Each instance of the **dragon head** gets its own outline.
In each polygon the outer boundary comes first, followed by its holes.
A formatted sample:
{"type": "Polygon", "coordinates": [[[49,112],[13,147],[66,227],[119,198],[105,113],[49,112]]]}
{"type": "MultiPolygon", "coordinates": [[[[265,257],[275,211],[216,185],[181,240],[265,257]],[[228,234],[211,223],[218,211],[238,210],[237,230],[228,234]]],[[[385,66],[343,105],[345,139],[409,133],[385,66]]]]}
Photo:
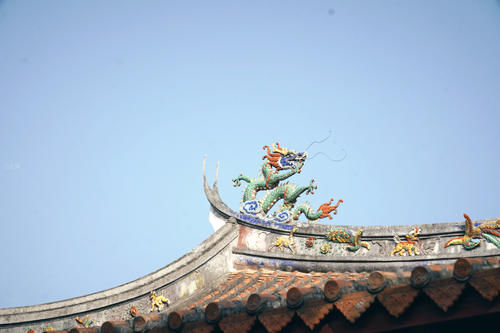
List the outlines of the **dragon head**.
{"type": "Polygon", "coordinates": [[[300,169],[303,165],[307,157],[307,153],[305,152],[301,152],[299,153],[294,153],[287,155],[281,157],[278,162],[280,169],[289,169],[298,168],[300,169]]]}
{"type": "Polygon", "coordinates": [[[307,157],[307,152],[297,152],[293,150],[286,148],[280,146],[279,142],[275,142],[277,143],[272,145],[272,150],[270,150],[269,146],[264,146],[263,149],[267,150],[267,154],[262,157],[262,159],[268,159],[268,164],[279,170],[286,169],[301,168],[305,161],[307,157]]]}

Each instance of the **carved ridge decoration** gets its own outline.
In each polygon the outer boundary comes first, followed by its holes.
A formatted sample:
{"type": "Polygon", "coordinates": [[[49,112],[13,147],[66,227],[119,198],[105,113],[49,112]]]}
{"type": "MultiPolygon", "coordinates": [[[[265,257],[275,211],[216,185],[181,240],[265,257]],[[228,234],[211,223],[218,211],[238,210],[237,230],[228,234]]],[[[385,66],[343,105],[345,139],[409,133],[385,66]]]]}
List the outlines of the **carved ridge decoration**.
{"type": "Polygon", "coordinates": [[[378,294],[377,297],[378,300],[391,315],[397,318],[406,311],[407,308],[412,304],[419,292],[417,289],[411,287],[411,285],[406,285],[404,286],[400,286],[390,287],[378,294]]]}
{"type": "Polygon", "coordinates": [[[131,306],[129,310],[129,312],[130,316],[135,317],[136,315],[137,317],[138,311],[136,306],[131,306]]]}
{"type": "Polygon", "coordinates": [[[89,319],[89,314],[87,314],[83,319],[78,316],[74,319],[84,328],[88,328],[92,326],[94,322],[94,320],[93,319],[89,319]]]}
{"type": "Polygon", "coordinates": [[[242,202],[240,208],[241,213],[245,215],[262,219],[269,222],[282,223],[288,223],[298,221],[301,214],[305,215],[309,222],[316,221],[327,217],[333,220],[332,213],[337,215],[337,210],[340,204],[344,201],[340,198],[335,205],[333,203],[334,199],[332,198],[315,210],[307,203],[297,203],[299,196],[303,194],[313,194],[317,187],[313,178],[308,185],[298,187],[289,183],[282,184],[281,182],[302,171],[302,169],[307,159],[307,152],[299,152],[283,147],[278,143],[272,145],[272,150],[268,145],[262,148],[268,152],[262,158],[264,162],[261,167],[261,176],[257,178],[252,178],[241,174],[232,180],[235,187],[239,187],[243,181],[247,184],[243,192],[242,202]],[[275,204],[282,200],[283,202],[280,207],[273,213],[271,211],[275,204]],[[265,190],[265,196],[261,199],[257,199],[257,193],[265,190]]]}
{"type": "Polygon", "coordinates": [[[392,257],[396,253],[403,257],[407,252],[409,256],[417,255],[421,253],[420,252],[416,245],[420,243],[420,241],[418,237],[420,233],[421,229],[417,228],[413,228],[405,237],[406,241],[401,240],[397,235],[394,236],[394,240],[396,243],[396,245],[390,254],[392,257]]]}
{"type": "Polygon", "coordinates": [[[463,245],[464,249],[471,250],[475,248],[480,245],[482,237],[485,239],[499,248],[500,248],[500,218],[497,218],[496,221],[491,221],[485,222],[477,226],[475,226],[468,215],[464,213],[465,221],[464,232],[464,236],[460,237],[454,238],[445,243],[445,248],[451,245],[463,245]]]}
{"type": "Polygon", "coordinates": [[[272,248],[277,247],[283,252],[285,248],[287,248],[293,253],[291,254],[295,254],[294,247],[295,249],[295,243],[292,238],[295,231],[296,233],[297,229],[297,228],[294,227],[287,238],[283,236],[278,237],[274,243],[268,248],[269,252],[272,248]]]}
{"type": "Polygon", "coordinates": [[[364,241],[361,241],[361,236],[363,232],[363,229],[358,230],[355,234],[348,230],[341,228],[331,228],[326,235],[326,236],[330,241],[338,243],[345,243],[349,245],[347,248],[349,251],[354,252],[360,249],[360,247],[364,247],[370,250],[370,244],[364,241]]]}
{"type": "Polygon", "coordinates": [[[167,306],[170,304],[170,300],[163,295],[163,292],[162,294],[158,296],[155,291],[152,291],[150,296],[152,305],[151,308],[151,312],[154,312],[156,308],[157,309],[159,313],[166,304],[167,306]]]}

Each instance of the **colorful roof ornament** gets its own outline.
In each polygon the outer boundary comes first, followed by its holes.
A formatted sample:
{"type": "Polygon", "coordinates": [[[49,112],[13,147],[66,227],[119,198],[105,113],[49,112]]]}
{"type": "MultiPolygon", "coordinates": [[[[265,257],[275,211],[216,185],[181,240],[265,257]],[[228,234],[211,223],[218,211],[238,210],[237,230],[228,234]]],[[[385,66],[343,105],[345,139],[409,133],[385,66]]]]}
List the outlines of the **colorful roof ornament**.
{"type": "Polygon", "coordinates": [[[418,237],[421,230],[420,228],[415,228],[406,234],[406,241],[401,240],[396,234],[394,237],[394,241],[396,242],[396,246],[392,251],[390,255],[393,256],[396,254],[399,254],[399,256],[405,256],[406,253],[410,256],[421,254],[417,246],[420,241],[418,237]]]}
{"type": "Polygon", "coordinates": [[[163,295],[163,291],[161,295],[157,295],[155,291],[151,291],[151,295],[150,295],[152,307],[151,308],[151,312],[154,312],[156,308],[159,311],[161,311],[165,304],[166,305],[168,306],[170,304],[170,300],[163,295]]]}
{"type": "Polygon", "coordinates": [[[294,246],[295,248],[295,243],[293,240],[293,233],[297,231],[297,228],[293,228],[288,237],[289,238],[287,238],[283,236],[278,237],[274,243],[269,247],[269,252],[272,248],[277,247],[283,252],[284,248],[288,248],[292,253],[295,253],[294,246]]]}
{"type": "Polygon", "coordinates": [[[446,242],[444,246],[445,248],[451,245],[463,245],[464,249],[470,250],[475,248],[481,244],[481,238],[484,238],[499,248],[500,248],[500,218],[497,218],[496,221],[490,221],[482,223],[475,228],[473,223],[467,214],[464,214],[465,220],[465,232],[464,236],[460,237],[454,238],[446,242]]]}
{"type": "Polygon", "coordinates": [[[301,172],[307,158],[307,152],[299,152],[283,147],[278,143],[272,145],[272,151],[268,145],[262,148],[268,152],[262,158],[264,161],[261,168],[261,176],[257,178],[251,178],[242,174],[233,179],[234,187],[240,186],[242,182],[248,183],[244,190],[240,211],[244,214],[272,222],[279,223],[289,223],[298,220],[301,214],[305,215],[309,222],[316,221],[327,217],[332,220],[331,213],[336,214],[339,206],[343,201],[342,199],[338,200],[336,204],[332,206],[333,198],[328,202],[323,204],[316,210],[310,207],[309,203],[297,203],[299,196],[303,194],[313,194],[317,187],[313,178],[308,185],[298,186],[288,183],[282,184],[281,182],[301,172]],[[271,211],[275,204],[282,200],[281,206],[272,214],[271,211]],[[262,199],[256,198],[259,191],[265,191],[265,195],[262,199]]]}
{"type": "Polygon", "coordinates": [[[325,237],[331,241],[337,243],[345,243],[349,245],[347,248],[349,251],[354,252],[360,249],[360,247],[365,247],[366,249],[370,249],[370,244],[364,241],[361,241],[361,236],[363,232],[363,229],[358,230],[354,235],[351,231],[341,228],[334,228],[329,230],[325,237]]]}
{"type": "Polygon", "coordinates": [[[89,315],[87,314],[83,319],[78,316],[75,319],[82,327],[87,328],[91,327],[93,325],[94,321],[93,319],[89,319],[89,315]]]}

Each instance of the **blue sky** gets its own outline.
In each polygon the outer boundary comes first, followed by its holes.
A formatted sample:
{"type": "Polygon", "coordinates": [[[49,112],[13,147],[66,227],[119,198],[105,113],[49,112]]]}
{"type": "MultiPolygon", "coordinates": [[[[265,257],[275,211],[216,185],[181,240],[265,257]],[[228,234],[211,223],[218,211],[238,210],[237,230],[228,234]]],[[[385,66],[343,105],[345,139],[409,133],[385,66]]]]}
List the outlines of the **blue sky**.
{"type": "Polygon", "coordinates": [[[322,154],[307,162],[301,174],[290,180],[302,186],[314,177],[319,187],[314,195],[302,198],[317,207],[331,197],[345,200],[331,224],[352,225],[391,225],[461,221],[464,211],[474,219],[500,217],[499,121],[500,117],[500,1],[18,1],[0,0],[0,244],[4,269],[0,277],[0,308],[43,303],[95,292],[122,284],[159,269],[195,247],[212,233],[201,178],[203,155],[207,155],[207,176],[212,182],[217,161],[221,162],[219,177],[221,197],[237,211],[242,189],[232,187],[231,179],[241,173],[257,177],[264,146],[276,142],[299,151],[332,133],[329,139],[308,149],[310,156],[322,151],[335,160],[347,154],[341,162],[331,162],[322,154]]]}

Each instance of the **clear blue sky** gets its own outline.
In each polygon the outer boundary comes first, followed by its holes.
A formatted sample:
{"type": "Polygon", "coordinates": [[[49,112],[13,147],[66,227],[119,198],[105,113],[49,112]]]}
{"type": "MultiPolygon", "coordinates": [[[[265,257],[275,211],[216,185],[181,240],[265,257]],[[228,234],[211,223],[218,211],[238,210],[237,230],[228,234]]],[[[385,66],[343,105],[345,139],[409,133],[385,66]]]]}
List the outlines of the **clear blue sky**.
{"type": "Polygon", "coordinates": [[[321,140],[332,130],[331,139],[311,147],[310,156],[321,151],[336,159],[348,153],[342,162],[331,162],[322,155],[310,160],[293,183],[305,184],[314,177],[319,186],[314,196],[306,197],[315,207],[332,197],[345,199],[332,223],[346,225],[407,224],[461,221],[465,211],[474,219],[500,217],[500,1],[61,1],[0,1],[0,240],[2,267],[0,278],[0,308],[61,300],[113,287],[157,270],[192,249],[212,233],[201,178],[203,155],[207,154],[207,175],[212,182],[217,161],[221,162],[219,177],[221,197],[237,211],[242,190],[232,187],[231,179],[240,173],[257,177],[264,145],[279,141],[285,146],[302,152],[313,140],[321,140]]]}

